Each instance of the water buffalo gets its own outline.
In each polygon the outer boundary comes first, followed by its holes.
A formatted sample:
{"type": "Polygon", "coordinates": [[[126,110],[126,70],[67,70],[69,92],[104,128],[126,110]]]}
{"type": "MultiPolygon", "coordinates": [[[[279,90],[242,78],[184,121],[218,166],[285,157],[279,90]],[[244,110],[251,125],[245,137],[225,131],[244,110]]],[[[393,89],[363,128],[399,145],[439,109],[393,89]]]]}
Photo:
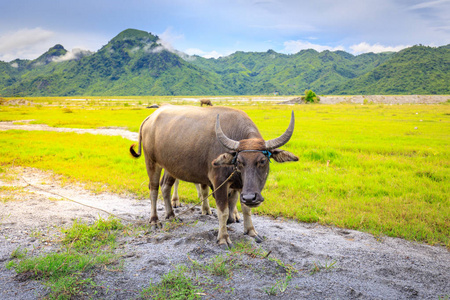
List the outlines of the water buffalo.
{"type": "MultiPolygon", "coordinates": [[[[214,195],[216,201],[219,223],[218,244],[226,248],[232,245],[226,225],[230,218],[229,214],[234,211],[237,202],[240,197],[244,223],[244,233],[255,238],[258,242],[262,241],[252,224],[250,208],[259,206],[264,200],[261,193],[268,176],[270,157],[278,162],[297,161],[297,157],[292,153],[277,148],[287,143],[294,132],[294,113],[292,112],[289,127],[281,136],[272,140],[265,141],[254,123],[243,111],[222,107],[211,107],[205,108],[167,105],[161,107],[143,121],[140,128],[138,153],[134,149],[134,144],[130,148],[130,153],[135,157],[140,157],[143,148],[149,181],[151,205],[150,223],[155,226],[160,226],[156,208],[160,176],[163,168],[168,175],[162,183],[161,188],[166,210],[165,215],[167,220],[175,217],[170,199],[171,188],[176,179],[200,184],[204,187],[208,186],[215,190],[214,195]],[[230,177],[229,181],[222,185],[230,177]]],[[[202,194],[206,192],[208,188],[202,188],[202,194]]],[[[204,203],[203,207],[209,206],[204,203]]]]}
{"type": "Polygon", "coordinates": [[[208,99],[201,99],[200,102],[201,106],[205,105],[208,106],[213,106],[210,100],[208,99]]]}

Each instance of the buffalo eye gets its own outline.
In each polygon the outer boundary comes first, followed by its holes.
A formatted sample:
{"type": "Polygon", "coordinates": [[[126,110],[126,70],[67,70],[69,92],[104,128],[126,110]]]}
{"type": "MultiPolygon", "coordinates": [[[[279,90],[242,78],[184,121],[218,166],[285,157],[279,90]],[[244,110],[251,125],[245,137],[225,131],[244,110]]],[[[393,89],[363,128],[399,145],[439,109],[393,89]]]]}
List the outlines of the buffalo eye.
{"type": "Polygon", "coordinates": [[[261,159],[260,159],[257,164],[258,167],[263,167],[267,164],[267,160],[269,160],[265,157],[261,159]]]}
{"type": "Polygon", "coordinates": [[[244,167],[245,165],[243,161],[242,163],[242,161],[238,159],[236,163],[237,167],[240,168],[244,167]]]}

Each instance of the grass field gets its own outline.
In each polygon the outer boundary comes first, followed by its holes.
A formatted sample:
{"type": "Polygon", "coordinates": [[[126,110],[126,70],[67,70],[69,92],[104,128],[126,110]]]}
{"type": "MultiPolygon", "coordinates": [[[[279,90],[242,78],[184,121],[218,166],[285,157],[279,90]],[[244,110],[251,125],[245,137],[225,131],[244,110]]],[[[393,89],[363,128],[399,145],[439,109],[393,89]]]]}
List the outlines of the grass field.
{"type": "MultiPolygon", "coordinates": [[[[378,235],[393,236],[450,247],[450,105],[299,105],[293,106],[252,103],[253,105],[236,105],[240,109],[246,111],[255,122],[266,139],[274,138],[285,130],[289,122],[290,110],[295,110],[296,127],[293,139],[282,148],[299,155],[300,161],[295,163],[271,164],[271,172],[264,191],[265,203],[254,212],[278,217],[282,216],[308,222],[315,222],[366,231],[378,235]]],[[[69,133],[13,131],[0,131],[0,164],[3,170],[14,164],[52,170],[70,180],[86,182],[94,191],[106,190],[116,192],[132,192],[144,198],[148,193],[144,159],[133,160],[127,151],[132,142],[119,137],[114,137],[69,133]]],[[[156,99],[121,100],[117,102],[108,102],[97,100],[72,102],[62,99],[31,99],[41,105],[35,106],[7,107],[0,105],[0,121],[15,120],[35,120],[31,123],[42,123],[58,127],[91,128],[109,126],[121,126],[137,132],[141,121],[154,110],[144,109],[147,103],[157,102],[156,99]]],[[[196,192],[192,184],[181,183],[180,193],[183,202],[196,202],[196,192]]]]}

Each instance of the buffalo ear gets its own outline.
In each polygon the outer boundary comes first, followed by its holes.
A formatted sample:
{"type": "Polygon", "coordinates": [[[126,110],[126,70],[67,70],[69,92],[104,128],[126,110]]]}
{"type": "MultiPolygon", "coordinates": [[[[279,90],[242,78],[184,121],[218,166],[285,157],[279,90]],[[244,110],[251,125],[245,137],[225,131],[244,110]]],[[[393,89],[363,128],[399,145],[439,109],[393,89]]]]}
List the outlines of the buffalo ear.
{"type": "Polygon", "coordinates": [[[234,152],[230,153],[224,153],[220,155],[215,159],[212,161],[212,165],[216,167],[233,165],[233,160],[235,156],[236,153],[234,152]]]}
{"type": "Polygon", "coordinates": [[[276,149],[272,150],[272,156],[275,161],[280,163],[292,161],[297,161],[299,160],[298,157],[291,153],[287,151],[279,149],[276,149]]]}

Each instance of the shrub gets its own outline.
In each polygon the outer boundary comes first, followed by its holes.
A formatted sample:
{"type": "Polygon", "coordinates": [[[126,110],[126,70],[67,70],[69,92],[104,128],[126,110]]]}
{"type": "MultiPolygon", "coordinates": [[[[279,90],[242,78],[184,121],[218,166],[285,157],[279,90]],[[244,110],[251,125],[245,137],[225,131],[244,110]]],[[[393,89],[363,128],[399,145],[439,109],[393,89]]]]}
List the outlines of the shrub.
{"type": "Polygon", "coordinates": [[[306,103],[317,103],[321,100],[320,99],[312,90],[307,90],[309,89],[305,90],[305,96],[302,97],[302,100],[305,100],[306,103]]]}

